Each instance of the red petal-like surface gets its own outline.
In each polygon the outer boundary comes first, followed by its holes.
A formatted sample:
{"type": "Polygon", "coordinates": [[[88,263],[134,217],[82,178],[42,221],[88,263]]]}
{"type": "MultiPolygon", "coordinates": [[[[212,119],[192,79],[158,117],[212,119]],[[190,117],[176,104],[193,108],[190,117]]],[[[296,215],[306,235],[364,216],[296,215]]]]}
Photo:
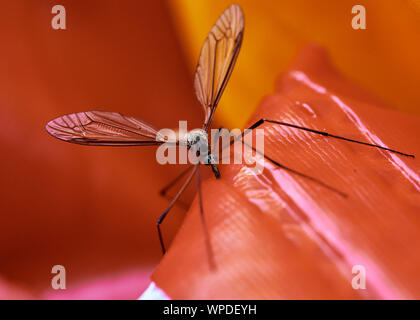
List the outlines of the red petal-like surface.
{"type": "MultiPolygon", "coordinates": [[[[196,199],[171,247],[151,278],[173,299],[200,298],[219,299],[280,298],[289,299],[330,298],[335,299],[352,298],[420,298],[420,281],[418,275],[420,260],[417,249],[420,245],[420,181],[418,160],[360,145],[333,139],[294,129],[265,124],[265,153],[280,163],[315,177],[349,195],[345,198],[313,182],[266,163],[263,175],[249,175],[250,169],[244,165],[222,165],[222,180],[208,179],[203,184],[204,208],[217,270],[210,270],[196,199]],[[366,289],[356,290],[352,288],[352,267],[362,265],[366,271],[366,289]]],[[[331,67],[324,51],[314,45],[304,49],[289,71],[279,78],[275,92],[262,101],[249,124],[261,118],[275,119],[385,146],[420,156],[419,135],[420,118],[379,107],[381,103],[338,75],[331,67]]]]}

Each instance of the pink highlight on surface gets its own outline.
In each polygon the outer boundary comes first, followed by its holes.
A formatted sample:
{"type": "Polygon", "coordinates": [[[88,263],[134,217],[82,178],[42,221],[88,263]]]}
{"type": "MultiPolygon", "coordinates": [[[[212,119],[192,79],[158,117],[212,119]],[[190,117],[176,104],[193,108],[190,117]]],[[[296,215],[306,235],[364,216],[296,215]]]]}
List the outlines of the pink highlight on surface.
{"type": "MultiPolygon", "coordinates": [[[[351,277],[350,277],[352,266],[362,264],[366,269],[369,274],[367,284],[369,291],[361,291],[360,294],[367,295],[367,298],[392,299],[400,299],[404,295],[388,281],[383,273],[369,257],[358,253],[357,248],[353,248],[349,242],[345,241],[339,230],[333,220],[329,218],[329,213],[320,208],[317,203],[296,181],[295,177],[286,171],[275,167],[270,162],[265,162],[265,170],[269,170],[273,176],[275,182],[294,202],[307,217],[309,222],[305,221],[291,208],[287,207],[288,212],[299,224],[308,236],[316,242],[320,248],[328,258],[335,262],[343,276],[349,279],[349,286],[351,286],[351,277]],[[336,252],[340,252],[341,257],[337,256],[336,252]],[[374,294],[374,296],[370,296],[369,293],[374,294]]],[[[249,193],[250,201],[263,211],[266,210],[265,206],[262,201],[254,201],[249,193]]],[[[272,194],[276,187],[267,185],[267,192],[272,194]]],[[[275,201],[280,201],[279,205],[285,205],[281,198],[277,197],[270,200],[275,201]]],[[[261,183],[261,177],[255,176],[261,183]]]]}
{"type": "MultiPolygon", "coordinates": [[[[300,71],[293,71],[291,74],[293,78],[319,93],[324,95],[328,95],[330,99],[336,103],[346,115],[349,119],[368,140],[370,143],[389,148],[378,136],[373,133],[365,126],[361,120],[351,108],[343,102],[340,98],[333,94],[328,93],[327,89],[311,81],[307,75],[300,71]]],[[[420,177],[412,170],[394,153],[378,149],[404,176],[416,189],[418,191],[420,191],[420,177]]]]}
{"type": "MultiPolygon", "coordinates": [[[[331,99],[340,107],[347,116],[358,128],[362,133],[366,136],[370,143],[378,145],[389,148],[379,137],[371,132],[367,128],[360,119],[349,106],[344,103],[341,99],[334,95],[331,95],[331,99]]],[[[420,177],[412,170],[394,153],[378,149],[393,165],[397,169],[401,172],[410,183],[420,192],[420,177]]]]}
{"type": "Polygon", "coordinates": [[[310,80],[306,74],[300,71],[293,71],[289,73],[294,79],[304,84],[312,89],[318,93],[323,94],[327,94],[327,89],[320,85],[316,84],[310,80]]]}
{"type": "Polygon", "coordinates": [[[304,107],[312,116],[314,118],[316,118],[316,115],[313,109],[306,103],[300,103],[300,105],[304,107]]]}
{"type": "Polygon", "coordinates": [[[56,300],[106,300],[137,299],[142,292],[146,289],[150,282],[150,278],[151,268],[150,270],[136,271],[127,271],[127,272],[114,275],[110,275],[87,281],[74,286],[71,283],[68,276],[67,283],[67,289],[59,290],[48,289],[44,294],[43,299],[56,300]]]}
{"type": "MultiPolygon", "coordinates": [[[[333,217],[333,213],[329,213],[320,208],[315,200],[296,182],[295,178],[285,171],[277,168],[266,161],[265,170],[269,170],[278,186],[292,198],[294,202],[309,219],[308,221],[304,221],[300,216],[289,207],[287,208],[289,212],[300,225],[303,229],[319,246],[322,251],[335,262],[344,276],[349,279],[349,285],[351,285],[351,270],[353,265],[363,264],[369,274],[367,284],[369,288],[369,292],[361,292],[361,294],[375,294],[369,298],[392,299],[399,299],[404,297],[404,293],[399,291],[384,274],[378,265],[371,258],[364,254],[360,254],[357,249],[352,246],[350,241],[346,241],[330,216],[333,217]],[[337,256],[336,252],[340,253],[341,257],[337,256]]],[[[369,131],[352,109],[343,102],[340,98],[333,94],[329,94],[327,89],[311,81],[305,73],[298,71],[294,71],[290,73],[295,79],[320,94],[326,95],[339,106],[349,119],[358,129],[371,143],[387,147],[378,136],[369,131]]],[[[380,150],[384,155],[419,191],[420,189],[420,177],[414,172],[395,154],[380,150]]],[[[264,212],[264,207],[260,201],[251,201],[252,202],[264,212]]],[[[267,186],[267,192],[273,190],[273,186],[267,186]]],[[[264,185],[259,177],[255,177],[264,185]]],[[[272,198],[272,202],[279,199],[272,198]]],[[[248,195],[252,198],[251,194],[248,195]]]]}
{"type": "MultiPolygon", "coordinates": [[[[252,175],[257,180],[260,186],[257,190],[254,185],[247,190],[245,192],[250,202],[256,205],[261,211],[265,212],[270,210],[270,205],[266,202],[276,203],[276,206],[286,207],[286,202],[282,200],[280,196],[273,190],[272,186],[272,182],[263,175],[253,175],[253,171],[246,167],[242,167],[238,174],[234,178],[234,185],[237,186],[240,182],[241,179],[249,179],[252,175]],[[269,201],[266,201],[268,197],[269,201]]],[[[261,161],[261,165],[265,164],[264,158],[258,158],[257,161],[261,161]]]]}

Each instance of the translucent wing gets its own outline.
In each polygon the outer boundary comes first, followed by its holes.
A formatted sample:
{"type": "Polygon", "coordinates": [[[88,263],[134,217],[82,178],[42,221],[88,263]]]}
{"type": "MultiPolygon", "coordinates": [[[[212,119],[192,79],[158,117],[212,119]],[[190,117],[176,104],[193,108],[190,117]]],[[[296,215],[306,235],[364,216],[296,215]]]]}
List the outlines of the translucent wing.
{"type": "Polygon", "coordinates": [[[87,145],[110,146],[132,146],[155,145],[160,144],[165,141],[158,136],[158,130],[151,125],[143,121],[114,112],[98,111],[89,111],[87,112],[80,112],[62,116],[50,121],[46,126],[46,130],[53,136],[61,140],[73,143],[87,145]]]}
{"type": "Polygon", "coordinates": [[[212,28],[203,45],[196,70],[194,82],[195,91],[198,99],[204,108],[205,116],[204,128],[207,130],[210,124],[213,114],[231,74],[241,46],[243,36],[244,24],[244,17],[241,9],[238,5],[233,4],[220,16],[216,23],[212,28]]]}

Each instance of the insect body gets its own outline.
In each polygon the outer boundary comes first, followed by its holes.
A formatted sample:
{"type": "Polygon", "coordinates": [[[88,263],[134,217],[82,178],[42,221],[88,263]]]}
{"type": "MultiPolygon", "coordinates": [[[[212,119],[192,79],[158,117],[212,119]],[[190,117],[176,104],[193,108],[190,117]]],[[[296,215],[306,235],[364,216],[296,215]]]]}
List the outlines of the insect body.
{"type": "Polygon", "coordinates": [[[202,163],[211,167],[214,174],[217,179],[220,178],[220,173],[216,165],[217,161],[217,156],[213,155],[210,151],[211,150],[209,142],[207,133],[202,129],[196,129],[189,131],[186,135],[185,139],[186,143],[188,149],[192,149],[193,152],[196,152],[196,155],[202,163]]]}
{"type": "MultiPolygon", "coordinates": [[[[213,115],[232,72],[241,47],[244,27],[244,20],[243,13],[240,7],[234,4],[227,8],[214,25],[204,42],[199,59],[195,74],[194,85],[197,98],[204,109],[204,120],[202,128],[188,132],[184,138],[172,142],[177,145],[184,144],[190,149],[197,150],[199,156],[206,165],[210,166],[216,178],[220,178],[220,173],[215,164],[217,158],[209,152],[207,133],[210,127],[213,115]]],[[[98,146],[143,146],[158,145],[168,142],[160,136],[157,128],[147,122],[115,112],[101,111],[87,111],[62,116],[52,120],[46,125],[46,130],[53,136],[64,141],[78,144],[98,146]]],[[[201,189],[198,162],[177,195],[173,198],[169,206],[160,217],[157,224],[158,233],[163,253],[165,248],[160,228],[161,224],[169,211],[196,174],[199,188],[200,205],[201,203],[201,189]]],[[[203,209],[201,213],[204,222],[203,209]]],[[[165,193],[165,188],[161,193],[165,193]]]]}
{"type": "MultiPolygon", "coordinates": [[[[206,165],[210,166],[216,178],[220,178],[220,172],[216,166],[217,158],[210,150],[207,133],[210,127],[214,113],[232,72],[241,47],[244,29],[244,17],[241,8],[235,4],[227,8],[213,26],[203,44],[195,73],[194,84],[196,96],[204,111],[204,120],[202,128],[190,131],[183,137],[176,139],[173,143],[177,145],[186,145],[188,149],[193,149],[206,165]]],[[[87,111],[62,116],[50,121],[46,126],[47,131],[53,136],[64,141],[78,144],[98,146],[157,146],[167,142],[159,133],[158,129],[144,121],[115,112],[101,111],[87,111]]],[[[207,235],[202,202],[201,185],[199,166],[199,162],[181,173],[177,178],[162,189],[161,194],[165,195],[167,191],[177,181],[189,173],[186,180],[170,204],[157,221],[157,229],[162,250],[165,253],[165,248],[160,226],[171,209],[184,191],[195,175],[197,179],[200,212],[205,234],[207,235]]],[[[328,137],[371,146],[410,157],[414,156],[384,147],[350,139],[320,131],[274,120],[266,119],[261,119],[254,124],[245,132],[231,141],[230,145],[252,130],[262,125],[266,122],[322,135],[328,137]]],[[[345,194],[315,178],[287,167],[270,158],[265,155],[261,154],[266,159],[278,167],[309,179],[345,197],[345,194]]],[[[210,261],[212,265],[211,247],[208,236],[206,237],[210,261]]],[[[247,146],[258,152],[260,152],[251,146],[247,146]]]]}

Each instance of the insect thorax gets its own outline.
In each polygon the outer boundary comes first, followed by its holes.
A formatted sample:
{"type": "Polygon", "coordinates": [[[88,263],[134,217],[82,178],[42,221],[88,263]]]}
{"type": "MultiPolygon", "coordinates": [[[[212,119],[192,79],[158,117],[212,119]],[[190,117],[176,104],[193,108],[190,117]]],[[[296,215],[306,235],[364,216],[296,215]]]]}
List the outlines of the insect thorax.
{"type": "Polygon", "coordinates": [[[217,162],[217,157],[209,153],[209,146],[208,135],[204,130],[200,129],[195,129],[188,132],[185,136],[185,141],[189,149],[199,153],[199,157],[203,160],[205,165],[213,164],[217,162]]]}
{"type": "Polygon", "coordinates": [[[208,138],[207,134],[204,130],[200,129],[196,129],[189,131],[186,135],[186,141],[189,148],[190,148],[195,145],[201,149],[199,150],[203,150],[208,147],[208,138]]]}

